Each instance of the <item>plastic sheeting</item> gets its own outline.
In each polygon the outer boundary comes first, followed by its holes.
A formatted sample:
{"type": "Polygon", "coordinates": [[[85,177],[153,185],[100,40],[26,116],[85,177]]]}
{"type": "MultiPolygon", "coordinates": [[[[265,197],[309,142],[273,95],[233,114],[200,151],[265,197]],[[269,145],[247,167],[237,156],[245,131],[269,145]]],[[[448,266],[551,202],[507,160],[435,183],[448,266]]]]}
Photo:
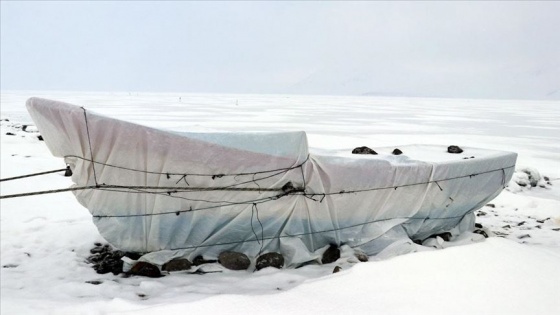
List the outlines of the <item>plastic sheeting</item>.
{"type": "Polygon", "coordinates": [[[148,253],[143,259],[160,265],[175,257],[193,258],[199,255],[213,259],[226,250],[242,252],[253,258],[265,252],[282,252],[289,267],[320,258],[320,253],[328,244],[347,245],[373,256],[397,242],[423,239],[447,231],[457,233],[474,228],[474,211],[498,195],[512,176],[517,157],[515,153],[468,148],[461,154],[448,154],[445,146],[413,146],[399,147],[405,153],[398,156],[390,155],[391,149],[375,148],[380,155],[322,156],[309,154],[305,132],[261,133],[177,133],[155,129],[102,116],[73,105],[32,97],[27,103],[28,110],[53,155],[64,158],[73,171],[72,179],[76,187],[91,186],[96,187],[73,192],[78,201],[89,210],[100,233],[110,243],[121,250],[148,253]]]}

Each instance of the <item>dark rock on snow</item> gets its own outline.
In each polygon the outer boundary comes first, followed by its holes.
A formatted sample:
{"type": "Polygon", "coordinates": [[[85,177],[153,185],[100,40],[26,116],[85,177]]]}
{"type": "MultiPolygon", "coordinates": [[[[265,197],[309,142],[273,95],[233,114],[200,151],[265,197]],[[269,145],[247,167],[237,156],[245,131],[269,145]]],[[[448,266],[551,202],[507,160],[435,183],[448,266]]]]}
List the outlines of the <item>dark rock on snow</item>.
{"type": "Polygon", "coordinates": [[[6,135],[15,136],[15,134],[11,132],[7,132],[6,135]]]}
{"type": "Polygon", "coordinates": [[[463,151],[460,147],[455,145],[452,145],[448,147],[448,153],[457,154],[462,153],[463,151]]]}
{"type": "Polygon", "coordinates": [[[147,262],[139,261],[133,266],[129,272],[130,274],[144,276],[155,278],[160,277],[162,276],[160,271],[158,267],[147,262]]]}
{"type": "Polygon", "coordinates": [[[488,238],[488,234],[483,230],[479,229],[474,231],[473,232],[473,233],[480,234],[484,236],[486,238],[488,238]]]}
{"type": "Polygon", "coordinates": [[[120,261],[120,258],[117,260],[109,258],[108,260],[106,256],[106,258],[102,260],[98,263],[94,265],[94,268],[98,274],[105,274],[110,272],[114,274],[115,275],[119,275],[117,274],[122,273],[123,263],[121,259],[120,261]]]}
{"type": "Polygon", "coordinates": [[[41,136],[43,135],[38,135],[37,137],[39,141],[44,141],[43,137],[41,136]]]}
{"type": "Polygon", "coordinates": [[[86,283],[94,285],[98,285],[104,282],[102,281],[96,280],[93,280],[89,281],[85,281],[85,283],[86,283]]]}
{"type": "Polygon", "coordinates": [[[96,242],[94,247],[89,252],[93,254],[87,258],[87,262],[91,263],[93,264],[93,268],[97,273],[101,274],[105,274],[110,272],[117,275],[123,272],[123,261],[120,259],[125,256],[135,260],[139,259],[142,255],[137,253],[131,253],[125,252],[118,250],[113,250],[111,246],[107,244],[103,246],[100,242],[96,242]]]}
{"type": "Polygon", "coordinates": [[[125,252],[124,255],[125,256],[133,260],[137,260],[144,254],[133,252],[125,252]]]}
{"type": "Polygon", "coordinates": [[[284,266],[284,258],[281,254],[273,252],[272,252],[261,255],[257,258],[256,263],[256,270],[260,270],[267,267],[272,267],[280,269],[284,266]]]}
{"type": "Polygon", "coordinates": [[[343,269],[339,266],[337,266],[333,269],[333,273],[337,273],[341,271],[343,269]]]}
{"type": "Polygon", "coordinates": [[[332,244],[331,244],[327,250],[323,253],[322,260],[321,259],[322,264],[328,264],[334,262],[340,258],[340,250],[336,245],[332,244]]]}
{"type": "Polygon", "coordinates": [[[438,234],[432,236],[434,237],[439,237],[443,239],[443,240],[449,242],[452,236],[453,235],[449,232],[445,232],[443,233],[438,234]]]}
{"type": "Polygon", "coordinates": [[[369,258],[365,253],[361,252],[355,252],[355,254],[354,254],[357,259],[361,262],[366,262],[370,259],[369,258]]]}
{"type": "Polygon", "coordinates": [[[103,253],[108,252],[110,251],[110,247],[107,245],[103,245],[105,246],[97,246],[91,249],[90,252],[92,254],[103,253]]]}
{"type": "Polygon", "coordinates": [[[475,223],[475,228],[481,228],[479,229],[483,228],[482,224],[478,223],[475,223]]]}
{"type": "Polygon", "coordinates": [[[245,270],[249,268],[250,264],[250,260],[245,254],[231,251],[225,251],[220,254],[218,258],[218,262],[223,266],[228,269],[233,270],[245,270]]]}
{"type": "Polygon", "coordinates": [[[392,151],[393,156],[394,155],[400,155],[404,153],[400,150],[401,149],[396,148],[392,151]]]}
{"type": "Polygon", "coordinates": [[[377,153],[372,149],[366,146],[361,146],[363,147],[356,147],[356,148],[352,150],[352,154],[368,154],[377,155],[377,153]]]}
{"type": "Polygon", "coordinates": [[[3,265],[2,268],[16,268],[19,266],[16,264],[5,264],[7,265],[3,265]]]}
{"type": "Polygon", "coordinates": [[[191,262],[187,259],[174,259],[162,265],[162,270],[170,272],[173,271],[178,271],[189,270],[192,266],[191,262]]]}
{"type": "Polygon", "coordinates": [[[218,261],[216,260],[205,260],[202,255],[201,257],[200,255],[196,257],[195,257],[193,261],[193,265],[198,266],[204,264],[210,263],[214,263],[218,261]]]}

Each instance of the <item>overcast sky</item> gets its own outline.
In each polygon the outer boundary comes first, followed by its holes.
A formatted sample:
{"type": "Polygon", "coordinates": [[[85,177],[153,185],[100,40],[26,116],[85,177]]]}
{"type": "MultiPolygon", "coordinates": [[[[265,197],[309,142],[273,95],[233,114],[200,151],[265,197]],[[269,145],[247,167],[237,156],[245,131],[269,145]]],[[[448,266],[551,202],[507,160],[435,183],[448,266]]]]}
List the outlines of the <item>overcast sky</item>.
{"type": "Polygon", "coordinates": [[[130,1],[110,2],[65,1],[61,2],[11,2],[1,1],[1,90],[58,90],[253,93],[346,94],[460,97],[560,99],[560,2],[395,2],[134,2],[130,1]]]}

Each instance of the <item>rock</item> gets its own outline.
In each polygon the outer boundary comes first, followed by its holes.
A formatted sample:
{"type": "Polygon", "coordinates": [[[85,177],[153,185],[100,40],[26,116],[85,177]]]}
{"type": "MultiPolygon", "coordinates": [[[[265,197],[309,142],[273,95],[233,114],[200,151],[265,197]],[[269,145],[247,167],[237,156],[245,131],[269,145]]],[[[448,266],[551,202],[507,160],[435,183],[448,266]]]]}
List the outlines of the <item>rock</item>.
{"type": "Polygon", "coordinates": [[[483,230],[479,229],[472,232],[478,234],[485,236],[483,237],[488,238],[488,234],[483,230]]]}
{"type": "Polygon", "coordinates": [[[404,153],[400,150],[401,149],[396,148],[392,151],[393,156],[394,155],[400,155],[404,153]]]}
{"type": "Polygon", "coordinates": [[[102,261],[92,267],[94,268],[94,270],[99,274],[105,274],[111,272],[112,267],[108,264],[103,261],[102,261]]]}
{"type": "Polygon", "coordinates": [[[337,273],[341,271],[343,269],[339,266],[337,266],[333,269],[333,273],[337,273]]]}
{"type": "Polygon", "coordinates": [[[139,261],[133,266],[129,272],[130,274],[144,276],[155,278],[160,277],[162,276],[160,271],[158,267],[154,265],[147,262],[139,261]]]}
{"type": "Polygon", "coordinates": [[[503,226],[502,227],[502,228],[507,229],[508,229],[512,227],[509,225],[505,225],[503,226]]]}
{"type": "Polygon", "coordinates": [[[486,204],[486,206],[491,208],[495,208],[495,204],[489,203],[490,204],[486,204]]]}
{"type": "Polygon", "coordinates": [[[517,226],[521,226],[525,224],[526,222],[527,221],[522,221],[518,223],[517,226]]]}
{"type": "Polygon", "coordinates": [[[475,223],[475,228],[483,228],[482,224],[478,223],[475,223]]]}
{"type": "Polygon", "coordinates": [[[87,259],[88,262],[93,263],[97,263],[103,260],[102,259],[102,258],[100,254],[96,254],[89,256],[87,259]]]}
{"type": "Polygon", "coordinates": [[[352,150],[352,154],[366,154],[377,155],[377,152],[376,152],[372,149],[366,146],[361,146],[363,147],[356,147],[356,148],[352,150]]]}
{"type": "Polygon", "coordinates": [[[7,265],[3,265],[2,268],[16,268],[19,266],[16,264],[5,264],[7,265]]]}
{"type": "Polygon", "coordinates": [[[310,260],[312,261],[307,261],[299,264],[294,268],[297,269],[307,266],[316,264],[316,261],[314,260],[310,260]]]}
{"type": "Polygon", "coordinates": [[[187,259],[173,259],[162,266],[162,270],[170,272],[175,271],[179,271],[188,270],[190,269],[192,265],[190,261],[187,259]]]}
{"type": "Polygon", "coordinates": [[[11,132],[7,132],[6,135],[13,136],[15,136],[15,134],[11,132]]]}
{"type": "Polygon", "coordinates": [[[112,259],[116,259],[120,260],[121,258],[125,256],[125,252],[118,250],[113,251],[111,254],[110,254],[112,258],[112,259]]]}
{"type": "Polygon", "coordinates": [[[431,237],[441,237],[443,240],[449,242],[452,236],[453,235],[449,232],[445,232],[443,233],[434,235],[431,237]]]}
{"type": "Polygon", "coordinates": [[[553,228],[550,230],[556,231],[560,231],[560,228],[553,228]]]}
{"type": "Polygon", "coordinates": [[[117,275],[123,272],[123,264],[122,260],[118,259],[114,259],[109,255],[99,263],[95,265],[94,264],[94,268],[98,273],[103,274],[111,272],[115,275],[117,275]]]}
{"type": "Polygon", "coordinates": [[[245,254],[231,251],[225,251],[220,254],[218,258],[218,262],[223,266],[228,269],[233,270],[245,270],[249,268],[250,264],[250,260],[245,254]]]}
{"type": "Polygon", "coordinates": [[[478,211],[476,215],[477,216],[483,216],[487,215],[487,213],[483,211],[478,211]]]}
{"type": "Polygon", "coordinates": [[[198,266],[204,264],[210,263],[214,263],[218,261],[216,260],[205,260],[202,255],[201,257],[200,255],[196,257],[195,257],[193,261],[193,265],[198,266]]]}
{"type": "Polygon", "coordinates": [[[94,285],[98,285],[103,283],[103,281],[96,280],[92,280],[90,281],[85,281],[85,283],[88,283],[94,285]]]}
{"type": "Polygon", "coordinates": [[[528,234],[525,234],[518,236],[518,239],[530,238],[531,236],[528,234]]]}
{"type": "Polygon", "coordinates": [[[41,136],[43,135],[38,135],[37,137],[39,141],[44,141],[43,137],[41,136]]]}
{"type": "Polygon", "coordinates": [[[99,242],[95,242],[94,245],[97,246],[101,247],[103,244],[99,242]]]}
{"type": "Polygon", "coordinates": [[[91,254],[95,254],[105,252],[105,247],[103,246],[97,246],[93,248],[90,251],[91,254]]]}
{"type": "Polygon", "coordinates": [[[358,251],[357,250],[354,254],[357,259],[361,262],[366,262],[370,259],[369,258],[365,253],[358,251]]]}
{"type": "Polygon", "coordinates": [[[133,260],[138,260],[143,254],[135,252],[125,252],[124,255],[125,256],[133,260]]]}
{"type": "Polygon", "coordinates": [[[321,262],[323,263],[321,264],[327,264],[332,263],[336,261],[340,258],[340,250],[336,245],[332,244],[331,244],[327,250],[323,253],[321,262]]]}
{"type": "Polygon", "coordinates": [[[455,145],[452,145],[448,147],[448,153],[457,154],[459,154],[463,152],[463,151],[460,147],[455,145]]]}
{"type": "Polygon", "coordinates": [[[284,258],[280,253],[270,252],[269,252],[258,257],[256,261],[256,270],[260,270],[267,267],[272,267],[280,269],[284,266],[284,258]]]}
{"type": "Polygon", "coordinates": [[[70,166],[66,166],[68,167],[66,168],[64,176],[67,177],[71,177],[73,174],[71,168],[70,170],[70,166]]]}

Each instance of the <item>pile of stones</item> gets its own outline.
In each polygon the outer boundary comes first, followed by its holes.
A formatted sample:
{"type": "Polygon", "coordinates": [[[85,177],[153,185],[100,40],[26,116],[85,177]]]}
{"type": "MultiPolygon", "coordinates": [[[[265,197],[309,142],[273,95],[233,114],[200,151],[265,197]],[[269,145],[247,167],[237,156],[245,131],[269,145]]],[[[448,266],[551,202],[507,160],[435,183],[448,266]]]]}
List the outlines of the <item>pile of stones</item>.
{"type": "MultiPolygon", "coordinates": [[[[139,253],[116,250],[107,244],[95,243],[95,247],[90,250],[91,255],[87,258],[87,262],[92,264],[93,269],[100,274],[112,273],[116,275],[123,273],[127,276],[131,275],[135,275],[151,277],[161,277],[167,272],[186,271],[204,264],[218,263],[225,268],[232,270],[248,270],[251,265],[251,261],[249,257],[242,253],[231,251],[224,251],[219,255],[217,260],[208,260],[201,256],[194,258],[192,262],[187,259],[181,258],[177,258],[170,261],[161,266],[161,270],[158,266],[142,261],[137,261],[143,254],[139,253]],[[136,262],[127,272],[123,271],[124,264],[123,257],[136,262]]],[[[260,270],[269,267],[280,269],[284,268],[285,260],[281,253],[271,252],[260,255],[255,262],[255,270],[260,270]]],[[[329,246],[323,254],[321,260],[321,264],[329,264],[337,261],[341,256],[339,247],[333,244],[329,246]]],[[[356,257],[361,261],[367,261],[369,256],[357,252],[356,257]]],[[[207,272],[198,269],[192,273],[202,274],[207,272]]]]}

